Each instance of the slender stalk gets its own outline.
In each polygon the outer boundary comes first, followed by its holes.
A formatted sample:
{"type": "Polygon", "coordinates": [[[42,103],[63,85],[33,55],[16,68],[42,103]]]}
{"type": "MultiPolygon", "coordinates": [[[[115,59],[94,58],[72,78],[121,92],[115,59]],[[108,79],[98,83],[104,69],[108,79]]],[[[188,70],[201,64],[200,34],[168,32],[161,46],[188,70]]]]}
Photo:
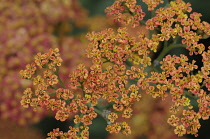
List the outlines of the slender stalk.
{"type": "Polygon", "coordinates": [[[57,88],[51,85],[49,87],[54,90],[58,89],[57,88]]]}
{"type": "Polygon", "coordinates": [[[78,128],[80,126],[81,122],[79,122],[73,126],[75,127],[73,128],[78,128]]]}
{"type": "Polygon", "coordinates": [[[194,98],[192,99],[197,99],[198,97],[197,96],[193,96],[192,93],[189,92],[185,90],[183,90],[185,98],[186,97],[191,99],[194,98]]]}
{"type": "Polygon", "coordinates": [[[164,47],[164,48],[156,60],[159,61],[161,61],[167,53],[171,50],[175,48],[180,47],[186,48],[186,45],[180,44],[172,44],[167,47],[164,47]]]}
{"type": "Polygon", "coordinates": [[[63,88],[65,88],[65,86],[61,79],[59,75],[59,66],[56,71],[55,70],[54,74],[57,75],[59,83],[60,83],[63,88]]]}
{"type": "Polygon", "coordinates": [[[95,107],[94,106],[94,111],[99,115],[102,117],[103,117],[103,118],[108,124],[109,120],[105,117],[104,117],[101,111],[95,107]]]}
{"type": "Polygon", "coordinates": [[[53,96],[56,95],[56,92],[52,92],[54,93],[50,93],[49,96],[53,96]]]}

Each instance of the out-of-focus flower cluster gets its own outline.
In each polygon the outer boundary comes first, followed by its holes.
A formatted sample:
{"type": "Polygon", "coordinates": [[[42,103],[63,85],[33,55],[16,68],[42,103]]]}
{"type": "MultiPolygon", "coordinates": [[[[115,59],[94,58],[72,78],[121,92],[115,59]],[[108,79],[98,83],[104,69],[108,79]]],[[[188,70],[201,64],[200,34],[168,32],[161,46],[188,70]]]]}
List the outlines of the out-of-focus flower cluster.
{"type": "Polygon", "coordinates": [[[4,139],[9,139],[13,138],[20,139],[29,139],[27,138],[34,139],[42,139],[45,137],[39,132],[37,132],[39,131],[35,129],[30,127],[26,128],[22,128],[22,126],[20,125],[18,125],[12,121],[8,119],[6,120],[1,120],[0,128],[1,138],[4,139]],[[12,130],[12,134],[11,132],[12,130]]]}
{"type": "MultiPolygon", "coordinates": [[[[68,22],[72,21],[77,26],[81,26],[82,24],[78,22],[78,17],[86,18],[86,12],[76,0],[63,0],[59,1],[49,0],[42,1],[36,0],[0,0],[0,53],[1,51],[0,60],[0,80],[1,84],[0,89],[0,117],[4,119],[12,119],[18,123],[23,125],[36,122],[43,116],[45,112],[39,108],[35,113],[32,109],[23,109],[20,103],[23,88],[31,84],[30,80],[24,81],[19,79],[19,70],[23,68],[27,63],[32,61],[34,55],[38,52],[44,52],[50,48],[54,48],[59,47],[61,54],[66,55],[63,59],[66,65],[61,75],[62,77],[66,77],[68,71],[70,71],[76,63],[83,59],[80,55],[85,51],[78,51],[78,46],[83,47],[82,42],[78,39],[71,37],[66,37],[61,35],[64,31],[68,31],[72,28],[68,22]],[[58,34],[58,37],[57,37],[53,34],[58,34]],[[61,28],[58,24],[62,24],[61,28]]],[[[32,68],[33,64],[28,67],[28,68],[32,68]]]]}
{"type": "MultiPolygon", "coordinates": [[[[131,127],[132,134],[128,136],[124,136],[123,134],[110,134],[107,139],[114,139],[118,138],[123,139],[129,139],[142,138],[146,137],[149,139],[156,139],[161,138],[166,139],[170,138],[171,139],[177,139],[181,137],[178,137],[174,134],[173,129],[167,122],[167,118],[172,114],[168,111],[169,109],[171,104],[173,103],[169,97],[166,98],[166,100],[162,101],[161,98],[154,99],[150,96],[144,93],[142,95],[141,101],[138,102],[134,104],[133,109],[133,115],[130,120],[126,120],[131,127]]],[[[178,111],[178,116],[180,116],[182,111],[178,111]]],[[[117,118],[120,120],[125,120],[122,118],[117,118]]],[[[180,138],[184,139],[184,137],[180,138]]]]}
{"type": "MultiPolygon", "coordinates": [[[[170,100],[171,104],[169,109],[170,115],[167,121],[174,129],[175,134],[179,136],[190,134],[197,136],[198,130],[201,126],[199,119],[208,120],[210,115],[209,104],[210,98],[208,94],[210,81],[209,78],[209,54],[210,50],[205,50],[205,46],[197,42],[203,37],[195,31],[199,30],[210,36],[209,28],[210,26],[207,22],[201,22],[199,13],[186,14],[192,11],[189,3],[186,3],[181,0],[174,0],[164,7],[155,10],[155,15],[150,19],[144,22],[149,32],[148,36],[144,33],[138,32],[134,35],[129,33],[128,27],[120,27],[116,30],[109,28],[99,32],[92,32],[87,34],[87,37],[90,42],[87,48],[87,57],[92,60],[92,65],[88,68],[83,64],[79,64],[77,68],[69,74],[67,86],[61,79],[59,73],[62,60],[58,49],[51,49],[46,54],[38,53],[35,58],[35,62],[27,65],[25,70],[21,70],[21,74],[23,78],[32,80],[36,89],[28,88],[24,91],[21,103],[26,107],[30,106],[36,108],[41,107],[55,111],[57,120],[64,121],[73,116],[75,125],[74,127],[70,126],[69,132],[65,132],[55,129],[49,133],[49,138],[55,138],[59,137],[68,138],[89,138],[88,125],[92,125],[92,120],[99,115],[103,117],[107,122],[106,130],[112,133],[122,133],[126,135],[131,134],[131,128],[126,120],[132,117],[135,107],[133,106],[136,102],[141,101],[142,93],[150,94],[154,98],[160,98],[163,100],[170,100]],[[171,49],[182,47],[189,50],[189,55],[202,55],[203,66],[199,68],[196,64],[196,60],[191,60],[184,54],[178,55],[166,55],[171,49]],[[154,64],[151,58],[151,54],[160,50],[159,47],[163,47],[154,64]],[[194,98],[197,102],[198,112],[194,109],[190,98],[194,98]],[[108,113],[104,114],[102,110],[98,108],[103,103],[105,112],[109,108],[108,113]],[[157,65],[161,66],[158,69],[157,65]]],[[[106,11],[108,15],[114,15],[115,20],[123,24],[133,27],[137,27],[145,15],[142,11],[140,6],[136,4],[136,0],[116,0],[112,6],[108,7],[106,11]]],[[[143,0],[148,6],[149,10],[153,10],[161,1],[143,0]]],[[[154,118],[152,115],[150,120],[154,118]]]]}

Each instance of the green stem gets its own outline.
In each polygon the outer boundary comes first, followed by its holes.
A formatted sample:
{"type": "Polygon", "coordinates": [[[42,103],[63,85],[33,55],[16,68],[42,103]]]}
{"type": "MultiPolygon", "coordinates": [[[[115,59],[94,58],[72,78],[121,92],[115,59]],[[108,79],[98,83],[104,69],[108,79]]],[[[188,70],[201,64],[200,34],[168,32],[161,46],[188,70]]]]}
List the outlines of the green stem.
{"type": "Polygon", "coordinates": [[[174,38],[173,39],[173,44],[176,44],[180,37],[178,35],[174,38]]]}
{"type": "Polygon", "coordinates": [[[59,66],[56,71],[55,70],[54,74],[57,75],[59,83],[60,83],[63,88],[65,88],[65,86],[62,81],[59,75],[59,66]]]}
{"type": "MultiPolygon", "coordinates": [[[[99,115],[102,117],[103,117],[103,118],[108,124],[109,120],[105,117],[104,117],[101,111],[102,110],[97,109],[99,108],[94,107],[94,111],[99,115]]],[[[91,107],[91,103],[89,103],[85,104],[89,107],[91,107]]]]}
{"type": "Polygon", "coordinates": [[[151,70],[152,71],[159,73],[161,72],[157,69],[157,67],[153,65],[152,65],[151,70]]]}
{"type": "Polygon", "coordinates": [[[51,93],[50,92],[49,96],[53,96],[57,93],[55,92],[51,93]]]}
{"type": "Polygon", "coordinates": [[[156,60],[159,61],[161,61],[167,53],[171,50],[175,48],[180,47],[186,48],[186,45],[180,44],[172,44],[167,47],[164,47],[164,48],[156,60]]]}
{"type": "Polygon", "coordinates": [[[168,44],[168,41],[165,40],[164,43],[164,48],[166,48],[168,44]]]}
{"type": "Polygon", "coordinates": [[[111,61],[107,60],[103,62],[104,63],[102,64],[107,63],[111,61]]]}
{"type": "Polygon", "coordinates": [[[200,87],[200,88],[204,88],[202,87],[206,86],[206,83],[204,81],[200,87]]]}
{"type": "Polygon", "coordinates": [[[103,117],[103,118],[108,124],[109,120],[105,117],[104,117],[101,111],[95,107],[94,106],[94,111],[99,115],[102,117],[103,117]]]}
{"type": "Polygon", "coordinates": [[[58,89],[57,88],[51,85],[49,87],[54,90],[58,89]]]}
{"type": "Polygon", "coordinates": [[[140,25],[144,25],[145,27],[146,23],[144,20],[140,20],[139,23],[140,21],[140,25]]]}
{"type": "Polygon", "coordinates": [[[80,126],[81,122],[79,122],[73,126],[75,127],[73,128],[78,128],[80,126]]]}
{"type": "Polygon", "coordinates": [[[183,90],[184,94],[184,96],[190,99],[197,99],[198,97],[197,96],[193,96],[192,93],[188,92],[187,90],[183,90]]]}
{"type": "Polygon", "coordinates": [[[154,34],[154,30],[149,30],[149,39],[152,39],[152,35],[154,34]]]}

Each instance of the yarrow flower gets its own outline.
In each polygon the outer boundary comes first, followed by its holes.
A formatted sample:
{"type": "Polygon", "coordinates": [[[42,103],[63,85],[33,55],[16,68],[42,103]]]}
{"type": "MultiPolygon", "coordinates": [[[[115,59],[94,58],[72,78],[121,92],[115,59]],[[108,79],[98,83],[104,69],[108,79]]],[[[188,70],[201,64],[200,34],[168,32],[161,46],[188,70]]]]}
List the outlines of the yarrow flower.
{"type": "Polygon", "coordinates": [[[112,6],[106,8],[105,12],[106,12],[108,16],[112,16],[113,15],[115,19],[115,23],[117,21],[124,24],[128,25],[129,24],[133,27],[139,26],[140,24],[139,22],[144,18],[145,14],[142,10],[141,6],[140,5],[136,5],[136,0],[116,0],[112,6]]]}
{"type": "Polygon", "coordinates": [[[155,7],[157,7],[160,3],[164,3],[164,1],[162,0],[141,0],[144,2],[148,5],[148,11],[153,11],[155,7]]]}
{"type": "MultiPolygon", "coordinates": [[[[51,138],[69,138],[72,136],[79,138],[88,138],[89,134],[88,130],[88,126],[92,124],[92,120],[99,115],[104,118],[107,124],[106,130],[112,133],[122,133],[126,135],[131,134],[131,128],[125,120],[132,117],[134,113],[133,105],[142,98],[142,93],[145,92],[155,98],[160,98],[163,100],[170,98],[172,103],[169,109],[172,115],[168,118],[167,122],[175,128],[174,133],[179,136],[187,134],[193,134],[197,136],[198,129],[201,127],[199,119],[207,120],[210,114],[209,107],[209,94],[204,90],[209,90],[209,50],[205,51],[205,46],[197,42],[203,37],[195,31],[199,29],[209,35],[209,31],[204,31],[210,26],[205,22],[201,22],[200,17],[202,15],[196,13],[186,14],[192,11],[189,3],[186,3],[181,0],[171,1],[167,7],[156,9],[153,17],[145,22],[147,30],[153,34],[149,36],[136,32],[135,36],[131,35],[128,27],[120,27],[116,30],[110,28],[97,32],[88,33],[86,36],[90,42],[86,50],[86,56],[92,60],[92,64],[89,68],[83,64],[79,64],[77,68],[69,74],[68,81],[68,87],[63,83],[59,75],[59,70],[63,61],[60,56],[59,48],[51,49],[46,54],[38,53],[35,57],[35,62],[26,66],[26,69],[19,71],[23,78],[32,80],[36,90],[28,87],[24,92],[21,103],[24,107],[45,108],[54,111],[56,120],[64,121],[72,117],[76,127],[69,127],[70,129],[66,134],[56,129],[48,134],[51,138]],[[168,51],[179,47],[185,48],[189,51],[189,55],[200,54],[202,58],[203,65],[200,70],[195,60],[191,60],[185,54],[175,55],[168,55],[168,51]],[[195,111],[191,102],[191,98],[195,98],[198,104],[198,111],[195,111]],[[160,51],[155,64],[151,55],[158,51],[160,51]],[[99,107],[103,102],[106,102],[104,109],[99,107]],[[107,114],[102,113],[109,108],[107,114]],[[120,117],[124,118],[124,121],[120,121],[120,117]],[[182,115],[178,115],[179,110],[182,115]],[[181,44],[177,40],[179,39],[181,44]]],[[[108,7],[106,11],[109,16],[113,15],[116,20],[122,23],[136,27],[146,14],[142,11],[141,6],[137,5],[135,0],[116,0],[112,6],[108,7]]],[[[158,0],[144,0],[150,10],[154,10],[157,5],[164,1],[158,0]]]]}
{"type": "MultiPolygon", "coordinates": [[[[39,52],[44,53],[50,48],[54,48],[59,47],[61,55],[69,54],[63,58],[64,61],[71,61],[77,62],[85,58],[74,60],[68,56],[73,55],[77,55],[78,57],[84,52],[76,50],[74,45],[82,47],[82,43],[77,39],[75,37],[65,36],[65,39],[59,35],[70,31],[70,27],[72,23],[78,28],[80,26],[85,26],[81,22],[78,17],[85,19],[87,16],[86,10],[83,9],[78,1],[72,0],[67,1],[65,0],[58,1],[46,0],[45,1],[33,0],[28,1],[26,0],[1,0],[0,13],[0,18],[1,22],[0,27],[0,44],[1,54],[0,58],[1,60],[0,64],[1,68],[0,73],[0,80],[1,84],[0,91],[1,96],[0,101],[0,116],[1,120],[10,120],[22,126],[27,126],[38,122],[46,115],[46,111],[42,109],[36,109],[36,113],[31,107],[27,109],[23,109],[20,103],[23,90],[32,85],[31,79],[40,73],[36,71],[38,67],[32,61],[34,55],[39,52]],[[22,80],[19,77],[19,71],[24,68],[28,63],[28,67],[22,72],[27,80],[22,80]],[[72,52],[64,51],[70,48],[72,52]],[[63,46],[67,43],[70,47],[63,46]],[[58,31],[59,36],[55,36],[58,31]]],[[[64,72],[75,67],[68,63],[75,64],[72,62],[68,62],[60,73],[62,77],[68,75],[64,72]]],[[[35,99],[32,104],[36,105],[35,99]]],[[[55,75],[52,79],[56,79],[55,75]]],[[[34,93],[33,86],[32,89],[34,93]]]]}

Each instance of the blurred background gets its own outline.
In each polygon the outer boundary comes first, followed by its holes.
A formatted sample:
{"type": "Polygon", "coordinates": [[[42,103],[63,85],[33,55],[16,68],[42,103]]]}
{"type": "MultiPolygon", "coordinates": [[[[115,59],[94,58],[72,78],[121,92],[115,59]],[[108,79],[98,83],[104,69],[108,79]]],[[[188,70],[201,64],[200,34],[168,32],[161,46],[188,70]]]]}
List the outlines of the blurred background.
{"type": "MultiPolygon", "coordinates": [[[[63,122],[55,120],[54,115],[41,109],[34,112],[32,108],[25,109],[20,104],[22,93],[26,87],[31,86],[31,81],[20,80],[19,71],[25,68],[26,64],[31,63],[37,52],[46,52],[51,48],[59,48],[61,52],[61,56],[64,60],[61,72],[61,78],[67,81],[68,74],[80,63],[86,63],[87,68],[91,61],[85,57],[85,49],[88,43],[85,37],[86,33],[92,31],[99,31],[109,27],[116,28],[121,25],[112,22],[112,19],[105,16],[104,9],[112,4],[114,0],[0,0],[0,139],[42,139],[46,138],[47,133],[51,131],[55,128],[59,128],[64,131],[68,131],[68,127],[74,123],[70,120],[63,122]]],[[[173,128],[168,125],[166,121],[169,116],[168,110],[171,102],[168,100],[162,101],[158,99],[154,99],[147,95],[143,95],[142,100],[134,105],[134,115],[129,122],[132,128],[132,135],[126,137],[122,135],[112,134],[108,134],[105,129],[107,123],[99,116],[95,119],[90,127],[90,139],[160,139],[177,139],[173,132],[173,128]]],[[[199,12],[203,15],[202,19],[210,23],[210,0],[184,0],[192,3],[193,11],[199,12]]],[[[200,130],[198,139],[210,139],[209,131],[210,127],[210,122],[201,120],[202,126],[200,130]]],[[[144,11],[147,15],[145,19],[150,18],[150,12],[146,12],[147,7],[144,3],[138,2],[142,7],[144,11]]],[[[210,46],[210,39],[200,41],[207,46],[210,46]]],[[[195,138],[192,136],[185,136],[184,139],[191,138],[195,138]]]]}

